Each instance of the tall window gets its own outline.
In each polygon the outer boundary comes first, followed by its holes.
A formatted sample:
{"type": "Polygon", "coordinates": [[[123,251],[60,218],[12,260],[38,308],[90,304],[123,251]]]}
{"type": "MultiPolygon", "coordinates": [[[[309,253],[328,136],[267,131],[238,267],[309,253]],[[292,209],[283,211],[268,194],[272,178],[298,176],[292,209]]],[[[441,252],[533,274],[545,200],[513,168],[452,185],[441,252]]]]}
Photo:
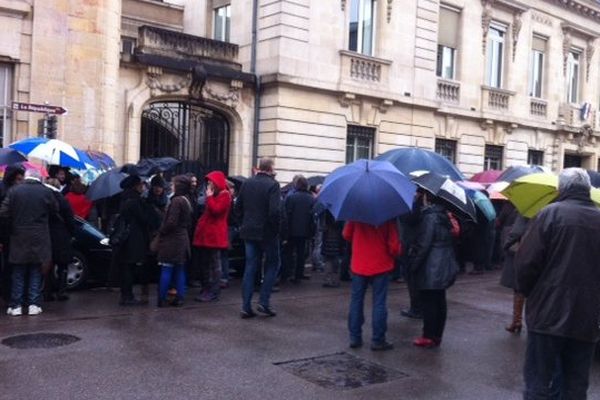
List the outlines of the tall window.
{"type": "Polygon", "coordinates": [[[13,69],[11,64],[0,64],[0,146],[4,146],[7,139],[9,139],[11,127],[11,117],[12,95],[12,73],[13,69]]]}
{"type": "Polygon", "coordinates": [[[219,41],[230,42],[230,31],[231,9],[231,5],[226,5],[214,9],[214,39],[219,41]]]}
{"type": "Polygon", "coordinates": [[[353,125],[349,125],[347,129],[346,163],[351,163],[359,159],[370,159],[373,155],[373,148],[375,133],[375,129],[367,127],[353,125]]]}
{"type": "Polygon", "coordinates": [[[502,87],[503,79],[504,56],[506,29],[499,25],[492,25],[489,30],[487,47],[486,84],[491,87],[498,88],[502,87]]]}
{"type": "Polygon", "coordinates": [[[377,0],[351,0],[350,17],[349,42],[349,50],[354,51],[370,56],[374,55],[375,32],[376,26],[376,16],[377,0]]]}
{"type": "Polygon", "coordinates": [[[458,10],[441,5],[439,17],[438,40],[437,65],[437,76],[447,79],[456,79],[456,60],[458,44],[458,34],[460,15],[458,10]]]}
{"type": "Polygon", "coordinates": [[[436,139],[435,144],[435,152],[441,155],[447,159],[454,164],[456,164],[456,141],[452,140],[442,139],[436,139]]]}
{"type": "Polygon", "coordinates": [[[503,146],[486,145],[485,147],[484,166],[484,170],[503,170],[503,146]]]}
{"type": "Polygon", "coordinates": [[[528,153],[528,165],[532,165],[541,166],[543,165],[544,152],[543,151],[535,150],[529,150],[528,153]]]}
{"type": "Polygon", "coordinates": [[[542,91],[543,85],[545,56],[547,40],[544,38],[537,36],[533,36],[533,42],[531,54],[530,67],[529,96],[538,98],[542,98],[543,94],[542,91]]]}
{"type": "Polygon", "coordinates": [[[580,65],[580,61],[581,53],[574,50],[569,52],[567,63],[567,101],[570,103],[579,103],[579,85],[580,65]]]}

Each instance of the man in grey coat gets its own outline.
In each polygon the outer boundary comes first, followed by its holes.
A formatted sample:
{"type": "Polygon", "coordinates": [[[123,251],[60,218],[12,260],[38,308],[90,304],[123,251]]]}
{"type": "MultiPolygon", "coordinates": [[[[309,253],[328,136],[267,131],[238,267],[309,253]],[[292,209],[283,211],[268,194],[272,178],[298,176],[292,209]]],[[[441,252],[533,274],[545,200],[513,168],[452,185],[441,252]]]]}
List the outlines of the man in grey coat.
{"type": "Polygon", "coordinates": [[[559,197],[557,201],[543,209],[535,218],[523,239],[515,257],[515,263],[517,290],[526,297],[526,317],[528,337],[524,374],[526,387],[524,399],[585,399],[589,383],[589,373],[596,343],[600,337],[599,321],[600,317],[600,270],[597,265],[600,258],[600,211],[590,198],[590,179],[586,171],[577,168],[563,170],[559,178],[559,197]]]}
{"type": "Polygon", "coordinates": [[[49,216],[58,212],[58,206],[51,190],[42,184],[39,172],[31,170],[25,173],[25,182],[11,189],[0,207],[0,218],[6,219],[10,232],[9,262],[13,267],[11,297],[7,314],[13,316],[20,316],[23,312],[22,308],[24,301],[26,276],[28,276],[28,315],[36,315],[42,313],[41,300],[42,275],[41,271],[42,265],[51,261],[52,257],[49,227],[49,216]]]}

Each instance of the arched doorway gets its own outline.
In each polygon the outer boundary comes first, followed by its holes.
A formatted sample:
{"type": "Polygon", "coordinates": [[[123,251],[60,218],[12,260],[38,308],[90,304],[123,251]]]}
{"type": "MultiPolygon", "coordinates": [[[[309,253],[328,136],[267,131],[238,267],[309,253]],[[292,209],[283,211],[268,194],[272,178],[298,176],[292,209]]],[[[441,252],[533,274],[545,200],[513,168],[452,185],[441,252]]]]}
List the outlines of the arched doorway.
{"type": "Polygon", "coordinates": [[[212,170],[220,170],[227,174],[228,172],[230,129],[229,124],[225,116],[215,110],[196,104],[176,101],[154,102],[146,107],[142,113],[141,132],[141,157],[174,157],[180,159],[182,163],[177,172],[192,172],[201,177],[212,170]]]}

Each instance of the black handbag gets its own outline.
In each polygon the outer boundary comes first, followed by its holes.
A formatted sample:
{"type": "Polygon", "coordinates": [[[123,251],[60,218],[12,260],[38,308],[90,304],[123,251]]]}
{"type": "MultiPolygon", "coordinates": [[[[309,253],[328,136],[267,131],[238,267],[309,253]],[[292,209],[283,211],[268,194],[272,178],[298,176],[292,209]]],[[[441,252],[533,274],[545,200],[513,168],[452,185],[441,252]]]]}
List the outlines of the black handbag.
{"type": "Polygon", "coordinates": [[[109,242],[112,247],[118,247],[124,244],[128,239],[130,235],[130,226],[128,222],[120,214],[117,218],[109,235],[109,242]]]}

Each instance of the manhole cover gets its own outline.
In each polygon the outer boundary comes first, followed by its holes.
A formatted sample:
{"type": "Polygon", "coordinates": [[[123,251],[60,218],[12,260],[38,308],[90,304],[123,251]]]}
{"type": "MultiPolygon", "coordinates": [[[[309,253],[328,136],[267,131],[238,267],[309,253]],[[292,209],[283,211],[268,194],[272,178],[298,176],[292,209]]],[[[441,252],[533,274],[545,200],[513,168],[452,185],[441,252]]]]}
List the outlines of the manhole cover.
{"type": "Polygon", "coordinates": [[[289,372],[308,381],[325,388],[342,390],[353,389],[370,385],[387,382],[400,378],[409,377],[405,373],[379,365],[344,352],[303,359],[274,363],[289,372]]]}
{"type": "Polygon", "coordinates": [[[3,339],[1,343],[6,346],[17,349],[30,349],[51,348],[69,345],[80,340],[79,337],[67,334],[51,333],[37,333],[35,334],[27,334],[9,337],[5,339],[3,339]]]}

